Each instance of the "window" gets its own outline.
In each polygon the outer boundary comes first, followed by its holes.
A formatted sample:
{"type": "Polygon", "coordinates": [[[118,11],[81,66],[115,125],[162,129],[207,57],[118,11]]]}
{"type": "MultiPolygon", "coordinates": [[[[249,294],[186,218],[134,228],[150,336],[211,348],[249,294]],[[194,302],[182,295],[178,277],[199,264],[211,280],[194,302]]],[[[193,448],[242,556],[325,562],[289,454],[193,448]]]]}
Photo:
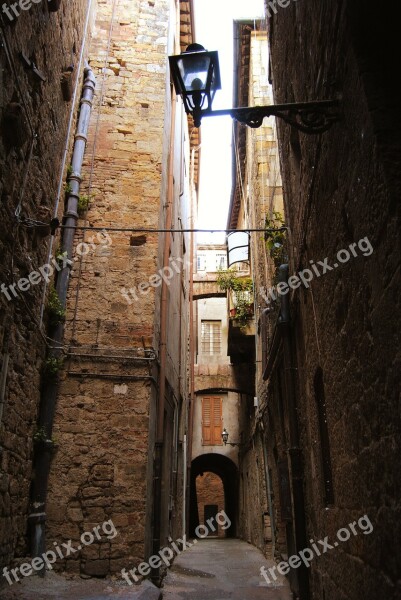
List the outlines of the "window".
{"type": "Polygon", "coordinates": [[[221,320],[215,320],[211,321],[201,320],[201,353],[209,355],[217,355],[221,354],[221,320]]]}
{"type": "Polygon", "coordinates": [[[198,254],[197,257],[197,271],[202,271],[206,270],[206,255],[204,254],[198,254]]]}
{"type": "Polygon", "coordinates": [[[204,397],[202,401],[202,445],[222,445],[222,397],[204,397]]]}
{"type": "Polygon", "coordinates": [[[226,269],[226,258],[227,258],[225,253],[217,253],[216,256],[216,270],[226,269]]]}

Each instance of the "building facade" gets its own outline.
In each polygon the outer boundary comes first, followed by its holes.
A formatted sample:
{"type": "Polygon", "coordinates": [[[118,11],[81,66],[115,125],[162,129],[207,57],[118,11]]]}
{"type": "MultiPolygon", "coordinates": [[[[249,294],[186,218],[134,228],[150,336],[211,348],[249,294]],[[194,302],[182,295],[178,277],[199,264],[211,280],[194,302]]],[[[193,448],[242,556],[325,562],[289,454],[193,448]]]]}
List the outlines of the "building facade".
{"type": "Polygon", "coordinates": [[[73,0],[69,3],[45,2],[33,5],[30,10],[5,11],[2,6],[0,26],[1,45],[0,60],[0,113],[1,124],[0,147],[0,257],[0,447],[1,457],[0,565],[9,565],[14,558],[27,555],[29,551],[27,527],[30,510],[30,487],[34,474],[32,465],[39,404],[42,367],[49,344],[47,333],[48,308],[44,293],[49,272],[56,269],[49,259],[51,250],[50,221],[60,200],[60,187],[67,171],[65,157],[71,148],[70,137],[76,112],[74,91],[82,88],[83,57],[88,47],[88,31],[91,15],[87,1],[73,0]]]}
{"type": "MultiPolygon", "coordinates": [[[[233,384],[232,369],[227,351],[228,327],[228,311],[226,294],[217,284],[219,272],[227,270],[227,246],[215,245],[197,245],[193,291],[194,317],[194,362],[193,381],[194,396],[191,465],[190,527],[189,531],[193,536],[197,526],[206,522],[208,516],[215,516],[219,510],[225,510],[232,524],[224,535],[233,536],[236,532],[237,520],[238,447],[223,444],[222,433],[225,428],[230,432],[232,440],[239,437],[238,420],[241,397],[233,384]]],[[[219,536],[225,533],[221,529],[219,536]]]]}
{"type": "MultiPolygon", "coordinates": [[[[285,443],[275,437],[272,425],[276,421],[278,408],[263,377],[267,355],[266,349],[273,334],[272,322],[278,311],[277,304],[269,291],[275,284],[277,267],[286,260],[285,231],[276,231],[285,221],[276,127],[273,118],[265,119],[260,128],[254,129],[238,124],[234,127],[233,152],[233,161],[236,166],[234,183],[227,227],[231,229],[251,229],[249,236],[248,275],[252,277],[253,286],[254,310],[246,328],[232,328],[231,333],[233,339],[229,345],[238,352],[241,345],[246,348],[245,355],[254,373],[254,401],[244,405],[240,417],[240,427],[244,444],[241,450],[240,481],[240,534],[242,538],[257,546],[270,558],[281,559],[289,554],[286,533],[287,525],[281,510],[281,483],[277,467],[286,455],[285,443]]],[[[234,99],[235,105],[244,106],[267,105],[273,103],[272,88],[269,82],[269,60],[267,32],[264,22],[237,21],[234,25],[234,37],[237,41],[234,58],[237,69],[234,99]]]]}
{"type": "MultiPolygon", "coordinates": [[[[400,426],[397,404],[399,381],[397,362],[399,332],[394,320],[399,313],[399,200],[400,119],[394,108],[395,91],[391,74],[392,10],[377,24],[374,7],[355,3],[274,6],[268,2],[269,76],[276,104],[340,98],[341,118],[327,133],[309,136],[277,119],[277,133],[282,181],[282,201],[279,188],[278,207],[268,205],[269,225],[286,225],[284,239],[276,240],[282,248],[281,257],[271,252],[273,239],[266,230],[265,243],[253,241],[251,260],[258,314],[256,344],[258,409],[254,417],[244,418],[249,436],[256,441],[248,468],[255,491],[260,480],[260,456],[264,455],[266,495],[259,496],[258,509],[268,513],[272,549],[277,559],[286,559],[319,540],[336,540],[330,552],[315,556],[308,568],[301,566],[287,572],[294,594],[301,599],[398,597],[396,534],[398,529],[399,479],[396,459],[400,426]]],[[[248,185],[252,191],[231,207],[232,223],[258,224],[266,199],[257,191],[263,176],[261,168],[257,176],[237,181],[237,194],[248,185]]],[[[257,168],[258,139],[251,146],[237,145],[250,169],[257,168]]],[[[240,77],[241,92],[248,95],[252,85],[240,77]]],[[[244,52],[243,63],[252,63],[244,52]]]]}
{"type": "Polygon", "coordinates": [[[192,207],[196,205],[197,165],[196,134],[191,149],[187,118],[170,85],[167,56],[179,53],[193,38],[191,2],[109,1],[64,4],[57,14],[36,6],[2,32],[8,45],[1,77],[5,80],[3,129],[4,159],[3,197],[9,200],[10,227],[4,231],[5,265],[21,265],[20,277],[34,265],[52,261],[56,275],[35,289],[28,308],[39,321],[42,296],[47,297],[42,330],[28,316],[21,317],[24,298],[4,304],[2,368],[1,375],[5,474],[2,480],[5,493],[3,562],[9,565],[29,554],[40,555],[49,545],[70,541],[77,548],[84,533],[111,521],[117,534],[81,547],[81,551],[59,560],[55,569],[101,577],[132,567],[184,533],[188,408],[189,273],[191,269],[190,236],[180,230],[189,228],[192,207]],[[36,49],[33,31],[47,25],[37,44],[52,45],[63,25],[61,50],[50,64],[36,49]],[[19,106],[27,94],[21,83],[33,86],[32,103],[47,99],[32,125],[35,136],[28,134],[34,106],[19,106]],[[13,72],[24,34],[33,27],[24,55],[36,61],[28,66],[21,60],[13,72]],[[74,102],[64,101],[71,73],[76,75],[74,102]],[[25,395],[15,386],[24,384],[23,372],[30,376],[25,395]],[[19,251],[9,233],[19,231],[19,251]],[[31,399],[22,411],[17,396],[31,399]],[[8,132],[17,123],[21,140],[8,132]],[[13,355],[22,347],[15,373],[13,355]],[[30,355],[23,340],[33,341],[30,355]],[[27,250],[32,264],[22,264],[27,250]],[[28,189],[37,191],[27,202],[28,189]],[[59,183],[59,200],[53,204],[59,183]],[[19,36],[9,36],[12,26],[19,36]],[[52,174],[61,169],[60,180],[52,174]],[[52,215],[58,218],[49,228],[52,215]],[[33,170],[32,160],[41,166],[33,170]]]}

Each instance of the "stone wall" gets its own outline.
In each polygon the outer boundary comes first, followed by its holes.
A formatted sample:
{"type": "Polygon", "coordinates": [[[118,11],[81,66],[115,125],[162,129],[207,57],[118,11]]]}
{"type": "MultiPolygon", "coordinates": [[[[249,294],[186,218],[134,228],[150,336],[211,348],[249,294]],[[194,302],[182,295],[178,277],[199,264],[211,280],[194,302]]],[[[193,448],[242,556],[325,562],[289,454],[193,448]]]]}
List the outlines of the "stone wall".
{"type": "Polygon", "coordinates": [[[400,559],[396,540],[400,538],[399,415],[399,339],[396,324],[400,322],[399,299],[399,259],[400,117],[396,110],[397,97],[393,66],[396,53],[395,6],[379,11],[375,2],[323,3],[313,0],[307,3],[297,2],[279,10],[270,23],[273,85],[276,103],[341,98],[341,121],[325,134],[311,137],[296,133],[287,125],[279,123],[279,135],[286,215],[290,229],[290,275],[328,256],[330,266],[335,264],[338,250],[348,249],[351,258],[312,282],[309,288],[301,287],[291,294],[298,362],[298,407],[304,463],[307,538],[335,538],[336,532],[366,514],[375,528],[369,535],[359,533],[313,562],[310,571],[311,597],[315,600],[396,598],[400,593],[400,559]],[[323,448],[322,429],[318,422],[318,405],[324,406],[329,445],[323,448]],[[322,463],[330,459],[332,495],[328,498],[322,463]],[[354,257],[349,246],[367,238],[365,254],[358,245],[354,257]]]}
{"type": "MultiPolygon", "coordinates": [[[[160,353],[160,285],[149,285],[149,279],[161,272],[164,234],[110,230],[106,232],[107,240],[93,241],[94,233],[77,235],[75,252],[81,240],[94,245],[85,257],[76,260],[72,272],[67,307],[65,345],[69,353],[62,373],[54,433],[59,445],[53,462],[49,488],[49,542],[71,539],[77,547],[82,534],[111,519],[119,533],[113,540],[101,539],[57,565],[60,569],[100,576],[136,566],[151,550],[153,498],[153,468],[160,353]]],[[[174,51],[175,17],[167,0],[133,2],[126,0],[114,6],[112,1],[99,1],[89,58],[98,81],[84,164],[82,190],[89,198],[89,209],[78,223],[100,228],[165,228],[170,178],[172,182],[173,227],[177,228],[187,220],[188,183],[184,177],[184,160],[188,165],[188,137],[179,104],[173,105],[177,113],[175,130],[170,132],[172,109],[167,76],[167,55],[174,51]],[[168,165],[171,151],[174,155],[171,173],[168,165]]],[[[168,276],[167,311],[166,407],[161,516],[163,546],[169,534],[177,538],[181,512],[182,476],[172,472],[182,468],[179,443],[184,430],[178,416],[187,414],[180,407],[186,388],[186,277],[183,235],[176,234],[169,239],[170,257],[168,276]]]]}
{"type": "Polygon", "coordinates": [[[50,245],[49,227],[26,227],[21,221],[28,219],[48,223],[54,212],[70,113],[72,108],[71,101],[64,99],[60,81],[64,72],[73,64],[74,70],[65,75],[72,87],[77,77],[81,86],[81,78],[78,67],[87,6],[84,0],[63,1],[58,12],[49,12],[47,2],[36,3],[11,21],[2,10],[0,69],[0,257],[0,283],[4,284],[0,296],[0,377],[6,393],[0,399],[1,484],[0,567],[28,554],[27,522],[32,464],[33,442],[38,411],[41,367],[45,352],[45,324],[41,323],[41,309],[44,286],[43,279],[27,289],[24,283],[16,291],[17,297],[7,288],[46,263],[50,245]]]}
{"type": "MultiPolygon", "coordinates": [[[[287,554],[286,523],[281,516],[279,480],[277,474],[277,463],[286,453],[286,446],[280,431],[275,434],[271,427],[279,422],[278,396],[263,379],[267,355],[264,347],[272,334],[274,317],[277,313],[277,305],[267,293],[275,281],[277,265],[285,261],[285,248],[273,252],[262,233],[254,232],[250,238],[252,279],[254,283],[256,334],[255,338],[256,354],[255,376],[253,382],[258,405],[255,410],[252,396],[242,403],[240,427],[245,445],[240,454],[240,524],[239,533],[242,538],[257,546],[270,558],[274,556],[279,559],[287,554]]],[[[276,126],[273,118],[267,118],[260,128],[238,127],[236,142],[239,154],[243,150],[243,187],[248,191],[238,208],[238,228],[248,226],[252,228],[278,227],[280,223],[274,216],[279,212],[283,220],[283,201],[276,126]]],[[[241,41],[237,59],[240,70],[237,93],[249,106],[273,104],[273,94],[269,79],[269,62],[267,33],[259,23],[258,30],[252,30],[256,24],[238,22],[237,27],[237,36],[241,41]]],[[[236,181],[236,194],[241,197],[241,181],[236,181]]],[[[242,370],[234,368],[238,377],[242,370]]]]}

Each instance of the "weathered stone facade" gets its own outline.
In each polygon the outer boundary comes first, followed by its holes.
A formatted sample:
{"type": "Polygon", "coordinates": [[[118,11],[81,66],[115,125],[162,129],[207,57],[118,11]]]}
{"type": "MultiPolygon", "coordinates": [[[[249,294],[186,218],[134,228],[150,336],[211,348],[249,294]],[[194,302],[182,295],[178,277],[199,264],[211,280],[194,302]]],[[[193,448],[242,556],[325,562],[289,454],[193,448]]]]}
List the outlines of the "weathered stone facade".
{"type": "MultiPolygon", "coordinates": [[[[179,228],[188,222],[189,180],[183,176],[184,162],[189,166],[188,138],[179,103],[171,104],[166,56],[177,50],[176,18],[168,0],[133,2],[126,0],[114,7],[112,2],[99,2],[89,55],[90,63],[97,79],[97,89],[83,170],[84,178],[81,188],[90,198],[88,210],[79,223],[106,230],[107,241],[100,240],[87,255],[76,261],[72,271],[67,306],[65,344],[67,355],[61,378],[54,432],[59,448],[53,460],[49,488],[49,541],[72,540],[77,547],[81,534],[111,518],[118,532],[114,539],[97,541],[59,564],[60,569],[100,576],[133,567],[154,551],[151,545],[155,514],[159,511],[160,545],[166,545],[168,536],[175,538],[181,533],[182,489],[182,451],[179,442],[185,429],[187,322],[187,238],[178,232],[167,237],[168,253],[165,263],[165,235],[135,229],[179,228]],[[161,449],[161,474],[154,480],[155,442],[161,449]],[[160,408],[161,365],[164,352],[165,408],[160,408]],[[164,412],[164,440],[158,440],[158,413],[164,412]],[[167,288],[164,309],[160,308],[163,285],[167,288]],[[161,329],[168,325],[167,340],[163,342],[161,329]],[[156,285],[149,285],[151,277],[159,279],[156,285]],[[162,490],[154,490],[160,478],[162,490]],[[170,226],[167,216],[169,209],[172,213],[170,226]],[[158,492],[160,505],[155,504],[158,492]]],[[[93,232],[77,234],[76,242],[93,243],[93,232]]]]}
{"type": "Polygon", "coordinates": [[[41,387],[40,374],[48,345],[53,345],[54,325],[46,341],[47,311],[40,327],[43,286],[33,287],[11,303],[2,289],[1,330],[1,396],[2,476],[2,564],[9,566],[13,559],[29,554],[27,531],[31,477],[34,481],[30,521],[34,527],[46,527],[47,546],[70,541],[83,550],[60,559],[55,568],[101,577],[133,566],[182,533],[183,489],[183,437],[187,427],[188,276],[189,237],[179,230],[187,226],[196,186],[198,157],[195,149],[190,162],[189,135],[181,104],[171,92],[167,58],[191,40],[191,7],[188,2],[99,0],[92,3],[77,2],[62,3],[59,12],[49,14],[46,3],[22,14],[16,23],[4,28],[7,53],[1,56],[2,112],[1,186],[3,220],[1,234],[4,284],[8,285],[56,256],[62,264],[66,232],[59,229],[50,248],[50,217],[71,218],[71,212],[63,216],[72,193],[70,182],[79,181],[78,226],[73,245],[61,353],[64,361],[45,362],[58,372],[44,371],[41,387]],[[97,78],[87,140],[80,132],[75,139],[86,144],[81,176],[70,167],[85,59],[91,61],[85,76],[97,78]],[[81,535],[111,520],[117,532],[85,544],[81,535]],[[34,431],[42,454],[53,450],[48,487],[45,457],[32,470],[34,431]],[[75,107],[67,100],[75,90],[70,81],[76,81],[75,107]],[[37,431],[39,396],[42,387],[42,403],[37,431]],[[47,420],[55,405],[55,424],[47,420]],[[158,233],[159,228],[176,230],[172,234],[158,233]],[[51,379],[59,388],[42,384],[51,379]],[[30,141],[30,127],[35,134],[35,142],[30,141]],[[29,65],[20,52],[36,63],[29,65]]]}
{"type": "MultiPolygon", "coordinates": [[[[250,366],[254,373],[252,384],[257,403],[255,407],[252,395],[243,405],[240,415],[240,428],[244,445],[240,453],[239,533],[242,538],[257,546],[269,557],[280,559],[287,554],[286,525],[280,510],[280,491],[277,473],[277,462],[286,451],[264,425],[264,419],[268,412],[276,423],[278,409],[271,397],[268,402],[268,388],[263,379],[266,357],[265,346],[272,334],[271,315],[278,313],[267,290],[274,284],[276,265],[284,261],[284,249],[277,251],[268,245],[269,239],[262,231],[250,233],[250,264],[254,288],[255,306],[255,356],[249,354],[250,366]]],[[[236,125],[234,141],[236,146],[233,159],[238,162],[237,178],[234,183],[233,194],[229,217],[229,226],[240,229],[248,227],[255,229],[274,228],[280,225],[274,215],[281,215],[279,221],[284,218],[281,179],[276,128],[273,118],[265,119],[260,128],[252,129],[242,125],[236,125]]],[[[240,21],[235,24],[237,45],[235,59],[238,70],[235,93],[237,104],[250,106],[271,104],[273,100],[271,86],[268,79],[268,48],[267,33],[262,23],[240,21]]],[[[235,377],[240,377],[244,365],[234,366],[235,377]]]]}
{"type": "Polygon", "coordinates": [[[0,296],[0,415],[1,475],[0,566],[8,565],[13,561],[28,554],[27,521],[29,510],[29,494],[32,472],[33,438],[36,428],[39,401],[41,368],[46,349],[46,316],[43,324],[41,318],[44,278],[30,286],[24,282],[32,272],[48,262],[50,243],[49,227],[34,227],[34,222],[49,223],[55,209],[59,182],[63,177],[63,156],[72,104],[68,95],[64,100],[61,78],[67,79],[72,90],[76,81],[80,87],[82,82],[78,67],[88,3],[83,0],[63,2],[58,12],[50,12],[47,2],[36,3],[12,20],[2,10],[0,68],[0,194],[1,198],[0,209],[0,283],[4,284],[0,296]],[[21,285],[12,292],[9,286],[21,280],[21,285]],[[67,70],[73,64],[73,71],[67,70]]]}
{"type": "Polygon", "coordinates": [[[276,103],[298,102],[340,98],[341,119],[326,134],[308,137],[278,120],[279,143],[288,238],[289,276],[327,259],[330,268],[320,270],[308,287],[302,285],[281,299],[281,320],[267,352],[268,403],[273,408],[264,424],[269,436],[277,437],[276,452],[287,451],[276,474],[287,482],[287,494],[279,501],[286,516],[288,555],[326,536],[332,543],[340,529],[349,527],[365,515],[373,525],[372,533],[360,530],[328,552],[314,559],[306,573],[298,570],[299,580],[291,582],[302,598],[324,599],[395,598],[400,595],[398,541],[399,537],[400,491],[398,462],[400,429],[398,402],[399,378],[399,261],[400,116],[395,107],[396,94],[392,58],[395,54],[394,6],[378,13],[376,3],[349,2],[324,4],[317,2],[297,3],[276,10],[269,22],[272,79],[276,103]]]}

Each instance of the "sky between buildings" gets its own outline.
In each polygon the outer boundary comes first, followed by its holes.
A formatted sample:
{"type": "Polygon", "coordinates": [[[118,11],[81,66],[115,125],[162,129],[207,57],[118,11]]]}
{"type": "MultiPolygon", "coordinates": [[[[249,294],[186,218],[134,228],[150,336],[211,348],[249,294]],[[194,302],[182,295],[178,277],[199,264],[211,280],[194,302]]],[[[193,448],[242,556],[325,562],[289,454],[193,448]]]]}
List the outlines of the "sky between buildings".
{"type": "MultiPolygon", "coordinates": [[[[202,139],[198,225],[199,229],[225,229],[232,185],[231,143],[232,121],[231,117],[211,117],[203,119],[201,127],[202,139]]],[[[222,88],[216,94],[212,109],[232,108],[233,88],[233,19],[259,19],[264,16],[264,0],[195,0],[195,16],[196,42],[202,44],[208,51],[217,50],[219,54],[222,88]]],[[[198,243],[224,243],[225,238],[224,234],[198,234],[198,243]]]]}

